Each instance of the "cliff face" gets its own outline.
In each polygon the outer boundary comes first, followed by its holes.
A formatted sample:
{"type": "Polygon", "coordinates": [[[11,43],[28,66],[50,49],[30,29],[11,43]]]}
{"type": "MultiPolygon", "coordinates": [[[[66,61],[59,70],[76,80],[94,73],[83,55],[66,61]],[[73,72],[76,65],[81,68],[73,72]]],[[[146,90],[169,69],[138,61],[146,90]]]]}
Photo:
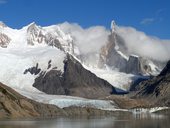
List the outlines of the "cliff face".
{"type": "Polygon", "coordinates": [[[136,88],[137,93],[136,91],[134,98],[143,98],[149,100],[150,102],[151,103],[158,106],[158,105],[161,106],[170,106],[170,60],[165,67],[159,75],[149,80],[141,82],[136,88]]]}
{"type": "Polygon", "coordinates": [[[95,98],[104,97],[109,95],[114,92],[116,92],[113,86],[106,81],[97,77],[96,75],[87,70],[76,60],[71,56],[69,54],[64,62],[64,72],[62,75],[60,71],[54,69],[45,74],[41,74],[40,76],[35,79],[35,84],[34,82],[33,86],[42,91],[48,94],[66,95],[77,96],[87,98],[95,98]]]}

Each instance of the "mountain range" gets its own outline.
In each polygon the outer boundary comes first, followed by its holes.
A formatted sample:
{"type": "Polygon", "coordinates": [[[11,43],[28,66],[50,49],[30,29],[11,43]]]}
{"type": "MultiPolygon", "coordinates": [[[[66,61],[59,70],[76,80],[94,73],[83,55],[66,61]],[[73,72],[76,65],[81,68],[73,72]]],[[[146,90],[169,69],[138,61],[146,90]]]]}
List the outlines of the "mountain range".
{"type": "MultiPolygon", "coordinates": [[[[159,79],[162,81],[167,75],[164,70],[169,70],[169,66],[161,72],[167,61],[159,61],[149,57],[136,55],[131,53],[126,44],[126,40],[124,38],[119,32],[119,27],[112,20],[110,32],[108,30],[107,40],[96,50],[91,50],[94,52],[87,52],[76,42],[79,40],[72,31],[65,29],[61,24],[44,27],[39,26],[34,22],[20,29],[13,29],[9,27],[2,22],[0,24],[0,57],[1,55],[0,64],[0,82],[10,87],[22,95],[35,101],[55,105],[62,108],[73,106],[81,107],[84,106],[89,106],[93,108],[108,110],[106,109],[115,109],[119,108],[113,100],[101,100],[111,95],[126,94],[135,90],[135,94],[133,97],[143,98],[143,94],[150,94],[148,90],[150,83],[145,81],[153,77],[153,83],[159,79]],[[142,86],[149,83],[149,86],[142,86]],[[140,82],[144,80],[144,84],[140,82]]],[[[152,94],[154,92],[156,96],[161,95],[160,91],[153,89],[152,94]]],[[[153,88],[160,88],[155,83],[153,88]]],[[[168,101],[165,106],[169,105],[168,101]]],[[[169,91],[167,95],[169,96],[169,91]]]]}

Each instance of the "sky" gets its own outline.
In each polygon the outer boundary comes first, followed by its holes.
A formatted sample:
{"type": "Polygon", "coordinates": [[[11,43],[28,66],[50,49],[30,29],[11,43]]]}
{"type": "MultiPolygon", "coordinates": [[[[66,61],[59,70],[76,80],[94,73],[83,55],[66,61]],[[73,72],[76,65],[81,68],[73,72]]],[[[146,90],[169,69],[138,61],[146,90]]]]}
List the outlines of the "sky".
{"type": "Polygon", "coordinates": [[[104,26],[108,29],[110,28],[110,24],[113,19],[119,26],[130,26],[135,28],[140,31],[142,31],[151,36],[155,36],[161,39],[170,39],[170,24],[169,26],[170,20],[170,0],[0,0],[0,21],[2,21],[10,27],[15,28],[20,28],[32,22],[36,22],[38,25],[45,26],[55,24],[62,23],[66,21],[70,23],[77,23],[84,28],[87,28],[93,26],[104,26]]]}

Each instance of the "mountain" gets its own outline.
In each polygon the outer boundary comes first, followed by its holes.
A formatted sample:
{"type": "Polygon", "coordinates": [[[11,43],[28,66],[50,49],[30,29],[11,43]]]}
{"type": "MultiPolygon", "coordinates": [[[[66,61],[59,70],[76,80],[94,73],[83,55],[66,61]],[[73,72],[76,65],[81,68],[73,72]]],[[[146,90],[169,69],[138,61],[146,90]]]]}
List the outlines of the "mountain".
{"type": "Polygon", "coordinates": [[[156,76],[148,80],[141,82],[135,89],[135,93],[134,98],[148,99],[147,100],[152,104],[156,106],[170,106],[170,75],[170,61],[168,61],[167,65],[165,67],[158,76],[156,76]]]}
{"type": "Polygon", "coordinates": [[[61,29],[56,25],[56,26],[43,27],[37,26],[34,22],[26,26],[19,30],[14,29],[10,28],[3,23],[3,25],[1,25],[0,32],[1,32],[0,35],[1,47],[7,47],[11,48],[16,47],[24,47],[31,46],[44,45],[53,46],[58,48],[63,51],[71,53],[74,53],[73,39],[70,36],[70,35],[63,33],[61,29]],[[19,45],[21,46],[18,46],[19,45]]]}
{"type": "Polygon", "coordinates": [[[159,73],[163,67],[165,65],[161,62],[157,62],[156,64],[155,60],[148,58],[136,55],[130,53],[126,45],[125,41],[121,35],[117,32],[118,26],[114,23],[116,22],[112,21],[111,26],[111,33],[108,38],[108,43],[107,41],[106,45],[101,48],[100,57],[100,63],[99,67],[103,67],[106,65],[112,68],[113,69],[117,69],[121,72],[136,74],[140,75],[138,74],[145,75],[143,74],[151,75],[155,75],[159,73]]]}
{"type": "Polygon", "coordinates": [[[1,67],[0,81],[10,86],[16,90],[20,89],[19,90],[39,93],[38,89],[39,90],[48,94],[62,95],[66,95],[79,96],[87,98],[97,98],[107,96],[114,92],[116,92],[113,86],[105,80],[98,77],[93,73],[84,68],[83,64],[75,57],[77,49],[73,42],[72,37],[68,34],[66,34],[56,25],[46,27],[42,27],[35,24],[36,23],[32,23],[27,26],[19,30],[17,30],[10,28],[5,25],[5,27],[1,28],[1,32],[7,35],[10,39],[8,44],[0,49],[1,61],[0,65],[1,67]],[[10,71],[10,73],[7,72],[10,71]]]}
{"type": "Polygon", "coordinates": [[[46,73],[43,72],[36,78],[34,83],[33,86],[41,91],[45,92],[48,94],[65,95],[69,95],[82,97],[89,98],[97,99],[100,97],[104,97],[109,95],[112,93],[116,93],[116,91],[114,87],[106,81],[97,77],[97,76],[83,67],[80,62],[78,62],[75,58],[68,54],[66,59],[64,61],[64,73],[56,69],[53,69],[46,73]]]}

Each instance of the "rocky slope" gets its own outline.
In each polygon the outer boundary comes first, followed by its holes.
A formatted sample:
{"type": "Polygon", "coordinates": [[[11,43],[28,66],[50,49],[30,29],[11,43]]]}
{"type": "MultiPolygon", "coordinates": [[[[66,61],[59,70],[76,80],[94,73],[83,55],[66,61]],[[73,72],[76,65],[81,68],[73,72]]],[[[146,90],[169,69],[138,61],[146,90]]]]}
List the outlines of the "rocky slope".
{"type": "Polygon", "coordinates": [[[65,95],[77,96],[87,98],[91,98],[96,99],[94,98],[104,97],[109,95],[112,93],[116,93],[115,88],[110,84],[106,81],[97,77],[96,75],[91,72],[87,70],[82,66],[80,62],[78,62],[75,58],[68,54],[67,57],[67,58],[64,62],[64,73],[63,73],[56,69],[53,69],[46,73],[40,73],[40,75],[36,78],[34,83],[33,86],[41,91],[42,91],[48,94],[65,95]]]}
{"type": "Polygon", "coordinates": [[[55,106],[51,105],[44,104],[40,103],[30,100],[23,96],[19,94],[15,91],[12,89],[1,83],[0,84],[0,118],[19,118],[23,117],[27,118],[34,117],[48,117],[60,115],[66,115],[64,111],[55,106]]]}
{"type": "Polygon", "coordinates": [[[133,98],[138,98],[147,99],[152,104],[158,106],[170,106],[170,61],[168,61],[167,65],[165,67],[159,75],[148,80],[141,82],[137,87],[136,85],[135,92],[136,90],[135,95],[133,98]]]}

